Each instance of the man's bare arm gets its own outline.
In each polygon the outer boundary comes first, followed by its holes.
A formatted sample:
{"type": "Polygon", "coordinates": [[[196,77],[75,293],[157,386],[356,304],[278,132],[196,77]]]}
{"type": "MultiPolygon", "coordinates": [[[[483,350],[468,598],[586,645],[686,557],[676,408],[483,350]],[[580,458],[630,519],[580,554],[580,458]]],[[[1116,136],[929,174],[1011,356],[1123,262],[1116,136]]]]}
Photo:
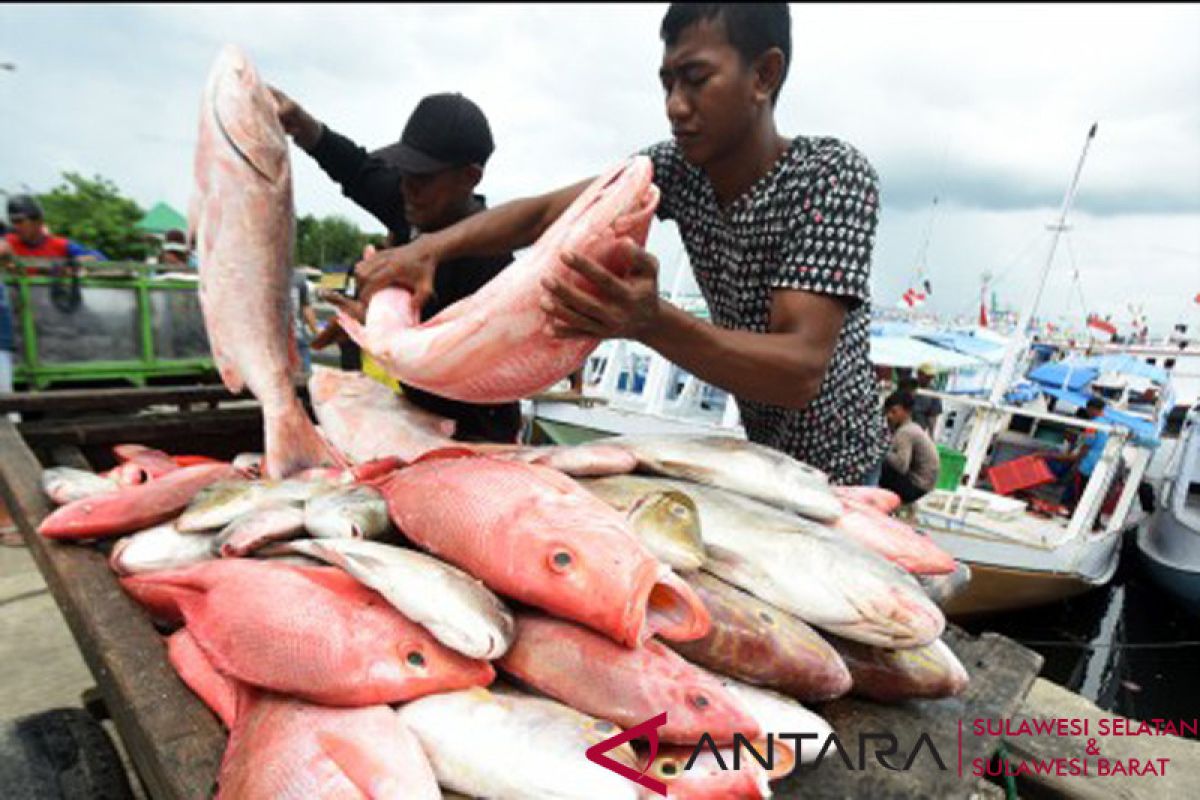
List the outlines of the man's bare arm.
{"type": "Polygon", "coordinates": [[[560,337],[628,338],[641,341],[696,377],[745,399],[792,408],[805,408],[817,395],[838,342],[847,309],[847,301],[837,297],[794,290],[776,290],[773,295],[768,332],[762,333],[724,329],[694,317],[657,297],[657,259],[631,241],[625,243],[633,265],[625,278],[617,278],[595,262],[570,253],[563,262],[588,280],[595,290],[589,292],[561,281],[549,280],[544,284],[547,294],[541,305],[549,317],[551,330],[560,337]]]}
{"type": "Polygon", "coordinates": [[[388,285],[398,285],[413,292],[416,304],[421,307],[432,291],[433,275],[439,264],[462,257],[496,255],[525,247],[536,241],[542,234],[583,191],[594,179],[589,179],[536,197],[514,200],[471,216],[443,230],[423,235],[409,245],[381,251],[359,262],[354,271],[361,285],[360,298],[367,302],[374,293],[388,285]]]}

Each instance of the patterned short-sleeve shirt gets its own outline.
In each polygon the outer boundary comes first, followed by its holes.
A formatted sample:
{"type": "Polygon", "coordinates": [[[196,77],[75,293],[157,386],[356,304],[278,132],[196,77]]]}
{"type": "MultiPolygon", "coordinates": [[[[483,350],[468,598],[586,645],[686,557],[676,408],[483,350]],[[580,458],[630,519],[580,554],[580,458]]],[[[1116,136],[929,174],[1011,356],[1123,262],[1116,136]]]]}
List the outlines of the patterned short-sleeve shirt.
{"type": "Polygon", "coordinates": [[[839,296],[848,300],[847,314],[835,350],[816,398],[803,409],[798,410],[737,398],[748,439],[777,449],[826,472],[836,484],[860,483],[881,458],[888,444],[869,356],[869,274],[878,214],[878,179],[868,160],[851,146],[834,138],[797,137],[772,169],[723,211],[706,174],[686,161],[673,141],[662,142],[643,151],[653,162],[656,184],[662,192],[657,216],[675,221],[714,323],[721,327],[762,333],[768,331],[772,293],[781,288],[839,296]]]}

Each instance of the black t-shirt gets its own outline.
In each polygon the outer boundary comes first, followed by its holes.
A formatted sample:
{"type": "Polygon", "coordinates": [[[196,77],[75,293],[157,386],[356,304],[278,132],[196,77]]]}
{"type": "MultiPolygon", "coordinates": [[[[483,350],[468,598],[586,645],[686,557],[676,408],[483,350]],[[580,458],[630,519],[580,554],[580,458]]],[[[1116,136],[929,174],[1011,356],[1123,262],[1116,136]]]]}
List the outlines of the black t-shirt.
{"type": "MultiPolygon", "coordinates": [[[[324,171],[341,186],[344,194],[386,225],[395,242],[406,243],[411,240],[412,230],[404,216],[399,170],[326,126],[317,144],[310,153],[324,171]]],[[[473,404],[449,399],[401,383],[405,396],[421,408],[455,420],[457,424],[455,438],[461,441],[512,442],[520,431],[520,407],[518,402],[498,404],[473,404]]],[[[441,264],[434,276],[434,296],[422,307],[421,320],[426,321],[451,304],[471,295],[513,261],[509,253],[500,256],[458,259],[441,264]]],[[[486,206],[483,196],[476,196],[476,210],[483,210],[486,206]]]]}

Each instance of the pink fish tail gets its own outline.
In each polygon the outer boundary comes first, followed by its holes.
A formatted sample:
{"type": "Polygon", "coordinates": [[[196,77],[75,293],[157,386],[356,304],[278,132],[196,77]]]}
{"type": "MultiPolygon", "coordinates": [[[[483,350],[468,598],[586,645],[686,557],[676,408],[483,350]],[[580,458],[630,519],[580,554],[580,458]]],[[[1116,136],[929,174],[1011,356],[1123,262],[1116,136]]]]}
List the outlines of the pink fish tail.
{"type": "Polygon", "coordinates": [[[338,459],[298,401],[292,404],[283,414],[267,419],[265,425],[264,458],[266,475],[270,478],[279,479],[310,468],[338,464],[338,459]]]}

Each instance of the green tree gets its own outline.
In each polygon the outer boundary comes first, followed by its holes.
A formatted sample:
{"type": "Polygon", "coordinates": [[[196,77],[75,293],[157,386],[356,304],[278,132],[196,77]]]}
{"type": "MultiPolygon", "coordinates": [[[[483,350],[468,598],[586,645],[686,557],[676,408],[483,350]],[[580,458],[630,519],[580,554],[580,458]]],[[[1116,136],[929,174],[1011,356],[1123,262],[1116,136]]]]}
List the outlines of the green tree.
{"type": "Polygon", "coordinates": [[[64,183],[37,198],[45,211],[45,221],[51,232],[74,240],[87,247],[100,250],[109,258],[115,260],[143,260],[147,254],[148,246],[134,226],[144,213],[135,201],[122,195],[114,183],[98,175],[91,180],[76,173],[67,172],[62,175],[64,183]]]}
{"type": "Polygon", "coordinates": [[[295,256],[297,263],[315,266],[322,268],[331,264],[351,264],[360,260],[365,244],[378,242],[377,247],[382,245],[385,237],[375,234],[369,235],[359,230],[355,224],[346,218],[334,215],[318,218],[312,215],[303,215],[296,220],[296,247],[295,256]]]}

